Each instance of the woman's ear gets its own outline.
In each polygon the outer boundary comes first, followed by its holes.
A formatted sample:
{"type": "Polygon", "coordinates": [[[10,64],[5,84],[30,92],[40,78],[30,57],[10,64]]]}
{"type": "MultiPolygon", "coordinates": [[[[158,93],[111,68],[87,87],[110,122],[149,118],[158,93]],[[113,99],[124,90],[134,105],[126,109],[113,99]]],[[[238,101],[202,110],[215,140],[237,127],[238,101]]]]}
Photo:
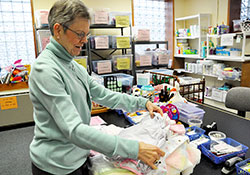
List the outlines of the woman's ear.
{"type": "Polygon", "coordinates": [[[54,31],[55,38],[59,40],[61,35],[62,30],[63,30],[62,26],[58,23],[55,23],[53,27],[54,31]]]}

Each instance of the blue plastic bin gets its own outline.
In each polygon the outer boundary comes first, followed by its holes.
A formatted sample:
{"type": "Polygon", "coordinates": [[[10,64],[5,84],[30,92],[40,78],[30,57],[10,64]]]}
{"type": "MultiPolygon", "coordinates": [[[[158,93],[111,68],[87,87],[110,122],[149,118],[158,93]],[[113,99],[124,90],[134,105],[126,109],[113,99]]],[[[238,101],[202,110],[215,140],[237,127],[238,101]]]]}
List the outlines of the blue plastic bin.
{"type": "Polygon", "coordinates": [[[196,126],[194,126],[186,128],[186,134],[189,138],[190,141],[196,140],[197,139],[206,132],[205,131],[205,130],[202,129],[196,126]],[[193,131],[194,129],[195,133],[196,134],[190,135],[188,135],[187,132],[189,131],[193,131]]]}
{"type": "Polygon", "coordinates": [[[250,158],[246,159],[246,160],[236,163],[235,167],[236,165],[236,169],[237,175],[250,175],[250,172],[248,172],[242,169],[241,167],[247,164],[248,163],[250,163],[250,158]]]}
{"type": "Polygon", "coordinates": [[[219,164],[225,162],[226,160],[236,156],[240,157],[244,157],[248,149],[248,147],[236,141],[231,138],[227,138],[223,140],[223,141],[230,145],[235,147],[241,145],[242,145],[242,150],[240,151],[228,154],[219,156],[217,156],[210,151],[210,143],[211,141],[205,143],[201,145],[201,151],[202,153],[216,164],[219,164]]]}

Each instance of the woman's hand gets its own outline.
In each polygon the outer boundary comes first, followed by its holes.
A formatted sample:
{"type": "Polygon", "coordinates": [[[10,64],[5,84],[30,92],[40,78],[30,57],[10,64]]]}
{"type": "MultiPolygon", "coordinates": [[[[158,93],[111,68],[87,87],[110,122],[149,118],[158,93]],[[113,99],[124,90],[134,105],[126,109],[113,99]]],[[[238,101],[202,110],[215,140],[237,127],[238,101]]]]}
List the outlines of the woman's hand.
{"type": "Polygon", "coordinates": [[[152,119],[154,116],[153,112],[157,112],[161,114],[161,116],[163,116],[163,112],[161,108],[153,104],[152,102],[148,101],[147,100],[146,107],[147,111],[148,110],[151,117],[152,119]]]}
{"type": "Polygon", "coordinates": [[[139,142],[139,148],[138,159],[142,161],[148,165],[153,169],[157,169],[157,167],[154,163],[160,159],[160,157],[164,156],[165,154],[165,152],[161,150],[161,149],[156,146],[150,144],[142,143],[144,142],[139,142]]]}

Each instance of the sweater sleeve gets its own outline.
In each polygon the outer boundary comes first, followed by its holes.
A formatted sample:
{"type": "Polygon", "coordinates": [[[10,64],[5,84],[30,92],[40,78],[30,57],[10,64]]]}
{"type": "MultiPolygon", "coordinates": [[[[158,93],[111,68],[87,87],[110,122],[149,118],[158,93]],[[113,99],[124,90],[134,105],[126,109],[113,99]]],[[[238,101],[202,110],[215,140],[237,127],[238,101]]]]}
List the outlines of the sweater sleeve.
{"type": "Polygon", "coordinates": [[[145,109],[146,107],[146,105],[147,99],[140,97],[135,97],[124,93],[114,92],[106,88],[98,83],[91,77],[89,77],[89,79],[90,91],[92,96],[92,100],[104,106],[106,106],[112,109],[123,109],[129,112],[133,112],[138,110],[145,109]]]}

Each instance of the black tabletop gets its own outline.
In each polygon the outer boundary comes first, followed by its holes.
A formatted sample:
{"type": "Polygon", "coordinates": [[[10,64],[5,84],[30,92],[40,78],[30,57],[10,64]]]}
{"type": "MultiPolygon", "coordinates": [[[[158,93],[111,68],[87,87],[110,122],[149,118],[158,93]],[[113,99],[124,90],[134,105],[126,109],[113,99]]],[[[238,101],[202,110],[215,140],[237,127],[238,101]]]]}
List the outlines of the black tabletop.
{"type": "MultiPolygon", "coordinates": [[[[199,105],[199,107],[206,111],[203,120],[203,125],[211,124],[214,120],[217,124],[217,129],[222,132],[226,134],[228,138],[229,137],[245,145],[250,148],[250,120],[243,118],[231,113],[212,107],[208,105],[199,105]]],[[[221,171],[223,164],[216,165],[209,159],[203,155],[202,154],[201,163],[196,166],[194,170],[193,175],[218,175],[222,174],[221,171]]],[[[130,124],[125,118],[123,115],[119,115],[114,111],[110,111],[110,112],[99,114],[107,123],[110,123],[123,127],[129,126],[130,124]]],[[[250,151],[248,151],[246,155],[246,158],[250,158],[250,151]]],[[[234,174],[236,175],[236,172],[235,172],[231,174],[235,175],[234,174]]]]}

